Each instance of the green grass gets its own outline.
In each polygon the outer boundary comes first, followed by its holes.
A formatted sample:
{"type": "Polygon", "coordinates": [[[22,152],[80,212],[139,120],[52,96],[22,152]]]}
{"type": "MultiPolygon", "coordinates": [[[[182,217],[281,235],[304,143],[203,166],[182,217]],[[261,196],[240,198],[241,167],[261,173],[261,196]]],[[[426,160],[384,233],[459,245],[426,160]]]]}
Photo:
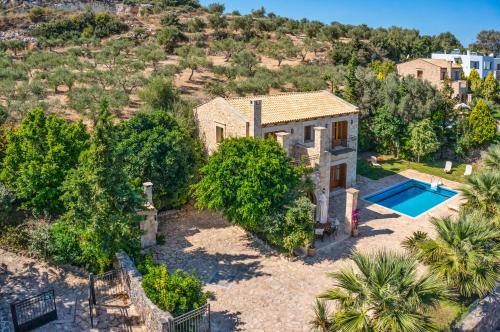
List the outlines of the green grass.
{"type": "Polygon", "coordinates": [[[407,161],[406,160],[398,159],[388,156],[383,156],[383,161],[379,162],[382,167],[374,167],[366,159],[358,159],[357,167],[358,169],[358,174],[376,180],[391,175],[399,173],[408,169],[412,169],[424,173],[432,175],[453,181],[462,183],[465,181],[463,174],[465,170],[465,164],[454,162],[451,173],[444,173],[445,160],[428,161],[420,163],[407,161]]]}
{"type": "Polygon", "coordinates": [[[451,326],[455,321],[459,321],[464,313],[468,311],[468,306],[465,304],[449,301],[442,301],[438,307],[434,310],[430,312],[431,319],[437,326],[439,331],[451,331],[451,326]]]}

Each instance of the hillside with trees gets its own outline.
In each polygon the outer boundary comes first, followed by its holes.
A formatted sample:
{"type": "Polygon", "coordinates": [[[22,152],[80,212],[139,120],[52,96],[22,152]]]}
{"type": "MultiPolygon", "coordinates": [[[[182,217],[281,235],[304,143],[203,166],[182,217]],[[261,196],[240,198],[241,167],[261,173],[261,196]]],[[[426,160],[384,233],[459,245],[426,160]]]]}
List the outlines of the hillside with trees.
{"type": "MultiPolygon", "coordinates": [[[[261,213],[275,216],[282,226],[266,230],[264,236],[268,241],[284,248],[291,248],[307,231],[291,227],[295,216],[280,208],[285,203],[307,216],[311,208],[302,201],[298,170],[286,168],[278,170],[288,179],[264,178],[281,188],[283,180],[288,188],[279,194],[265,193],[258,203],[254,192],[242,192],[237,200],[231,196],[237,193],[217,178],[219,169],[216,155],[207,162],[202,146],[196,136],[192,109],[196,105],[216,96],[225,97],[326,89],[360,107],[359,149],[416,161],[446,157],[472,159],[495,139],[500,100],[498,82],[491,74],[482,81],[474,70],[468,78],[472,99],[470,112],[456,107],[459,101],[452,98],[448,79],[440,90],[414,77],[398,77],[395,64],[414,58],[429,57],[431,52],[465,48],[451,32],[444,32],[434,36],[420,34],[417,30],[398,27],[382,28],[286,18],[260,8],[244,16],[236,11],[228,13],[223,4],[215,3],[203,8],[196,0],[128,0],[120,3],[127,9],[118,13],[94,12],[88,8],[71,12],[49,7],[33,7],[22,10],[6,9],[0,20],[0,210],[3,244],[38,249],[40,241],[49,239],[51,246],[41,254],[59,262],[71,262],[94,271],[105,270],[115,250],[137,251],[138,241],[134,211],[145,201],[140,192],[140,181],[158,182],[154,195],[155,205],[160,209],[176,208],[196,197],[200,206],[215,207],[231,219],[239,218],[246,229],[254,230],[260,226],[262,215],[247,214],[255,204],[263,204],[261,213]],[[208,195],[209,190],[216,190],[226,198],[208,195]],[[234,201],[241,205],[234,210],[234,201]]],[[[484,52],[498,52],[498,31],[481,31],[471,48],[484,52]]],[[[257,144],[251,141],[228,142],[223,147],[235,153],[234,159],[253,161],[257,156],[239,154],[238,147],[257,144]]],[[[282,161],[287,158],[280,154],[277,146],[270,143],[260,151],[282,161]]]]}

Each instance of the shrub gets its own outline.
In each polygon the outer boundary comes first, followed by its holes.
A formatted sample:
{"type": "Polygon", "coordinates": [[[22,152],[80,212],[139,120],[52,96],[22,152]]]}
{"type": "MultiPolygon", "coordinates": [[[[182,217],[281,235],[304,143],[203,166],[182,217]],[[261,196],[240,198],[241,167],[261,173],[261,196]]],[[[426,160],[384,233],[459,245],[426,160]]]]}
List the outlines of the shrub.
{"type": "Polygon", "coordinates": [[[148,298],[161,309],[170,312],[172,315],[177,316],[198,308],[206,303],[210,293],[202,291],[202,280],[196,276],[194,272],[190,274],[179,269],[172,274],[168,272],[166,266],[153,263],[151,256],[146,256],[143,262],[139,265],[139,269],[143,274],[142,285],[148,298]]]}
{"type": "Polygon", "coordinates": [[[7,188],[4,184],[0,182],[0,224],[7,218],[8,214],[12,211],[13,207],[16,197],[14,193],[7,188]]]}
{"type": "Polygon", "coordinates": [[[28,251],[37,257],[45,259],[49,257],[51,253],[51,246],[53,242],[50,225],[47,223],[42,221],[38,221],[32,224],[28,231],[28,251]]]}
{"type": "Polygon", "coordinates": [[[197,205],[220,211],[233,222],[249,230],[257,231],[261,228],[264,218],[293,199],[293,192],[299,184],[300,174],[299,170],[290,165],[288,157],[283,149],[276,141],[251,138],[230,138],[220,142],[219,149],[212,154],[205,166],[201,168],[202,179],[194,187],[194,195],[197,200],[197,205]]]}
{"type": "Polygon", "coordinates": [[[53,40],[60,39],[64,41],[76,40],[81,36],[87,38],[93,37],[98,38],[103,38],[114,34],[118,34],[128,30],[128,26],[115,16],[108,13],[95,13],[88,11],[73,18],[67,18],[61,19],[51,22],[44,23],[31,30],[31,34],[36,37],[49,40],[53,40]]]}

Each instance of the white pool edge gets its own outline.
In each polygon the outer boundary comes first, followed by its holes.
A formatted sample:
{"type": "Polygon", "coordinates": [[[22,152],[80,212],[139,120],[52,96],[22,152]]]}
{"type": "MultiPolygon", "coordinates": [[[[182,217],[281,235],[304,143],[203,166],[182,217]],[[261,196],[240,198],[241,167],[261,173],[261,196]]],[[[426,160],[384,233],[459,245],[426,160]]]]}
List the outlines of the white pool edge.
{"type": "Polygon", "coordinates": [[[440,187],[456,193],[453,196],[448,198],[444,201],[414,217],[408,215],[404,213],[400,212],[379,204],[370,201],[366,199],[366,197],[373,196],[403,184],[410,181],[415,181],[423,183],[430,185],[430,183],[416,179],[409,179],[404,181],[403,181],[382,189],[372,193],[362,196],[360,199],[370,204],[378,206],[383,208],[389,211],[391,211],[399,215],[407,217],[411,219],[416,219],[422,216],[443,205],[453,198],[460,194],[460,191],[444,186],[440,186],[440,187]]]}

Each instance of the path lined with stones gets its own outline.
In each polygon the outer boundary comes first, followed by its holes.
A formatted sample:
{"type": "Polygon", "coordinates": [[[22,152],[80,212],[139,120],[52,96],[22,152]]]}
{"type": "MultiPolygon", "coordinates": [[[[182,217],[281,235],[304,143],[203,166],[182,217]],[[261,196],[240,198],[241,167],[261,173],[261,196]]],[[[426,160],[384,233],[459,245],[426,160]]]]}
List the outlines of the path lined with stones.
{"type": "MultiPolygon", "coordinates": [[[[187,209],[180,211],[175,215],[169,215],[160,221],[159,231],[166,236],[166,244],[152,248],[156,261],[165,262],[169,270],[180,268],[187,271],[194,270],[205,280],[207,290],[213,292],[214,298],[211,302],[213,331],[255,331],[284,332],[309,331],[308,322],[312,319],[314,299],[332,285],[332,281],[327,274],[350,264],[349,255],[353,248],[367,252],[384,248],[395,250],[402,250],[400,243],[415,231],[420,230],[433,234],[433,229],[428,215],[413,219],[401,216],[384,208],[360,200],[359,205],[361,210],[360,237],[339,236],[336,240],[327,239],[324,243],[318,242],[316,256],[291,262],[283,258],[256,241],[240,228],[228,223],[217,213],[187,209]]],[[[413,177],[429,181],[424,174],[413,171],[407,171],[377,181],[361,178],[359,182],[361,190],[360,197],[413,177]]],[[[345,208],[345,195],[340,194],[330,200],[332,215],[342,221],[345,208]]],[[[431,212],[435,215],[444,215],[449,213],[444,205],[431,212]]],[[[448,187],[455,187],[459,184],[444,182],[448,187]]]]}
{"type": "MultiPolygon", "coordinates": [[[[88,331],[92,330],[90,323],[88,303],[87,299],[88,293],[88,286],[86,276],[57,267],[49,266],[29,258],[23,257],[0,249],[0,332],[12,331],[9,302],[21,300],[53,288],[55,292],[58,319],[36,330],[39,331],[88,331]]],[[[94,321],[94,331],[143,331],[140,321],[134,310],[129,304],[127,298],[117,298],[98,307],[98,315],[94,321]]]]}

